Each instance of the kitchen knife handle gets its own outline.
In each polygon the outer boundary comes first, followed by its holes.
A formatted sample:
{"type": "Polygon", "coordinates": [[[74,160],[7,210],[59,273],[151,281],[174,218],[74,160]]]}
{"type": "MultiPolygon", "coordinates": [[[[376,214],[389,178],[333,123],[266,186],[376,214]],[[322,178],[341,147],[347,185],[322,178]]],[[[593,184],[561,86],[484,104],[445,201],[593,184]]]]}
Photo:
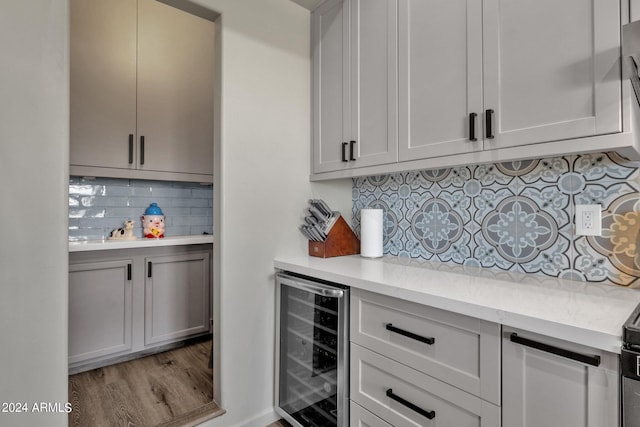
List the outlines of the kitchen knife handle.
{"type": "Polygon", "coordinates": [[[475,135],[475,127],[476,123],[477,113],[473,112],[469,114],[469,140],[472,141],[477,141],[477,139],[475,135]]]}
{"type": "Polygon", "coordinates": [[[356,143],[356,141],[355,140],[351,140],[350,143],[350,159],[351,161],[355,161],[356,159],[354,156],[354,147],[356,143]]]}
{"type": "Polygon", "coordinates": [[[386,390],[386,396],[419,414],[427,418],[428,419],[432,419],[436,417],[435,411],[431,410],[426,410],[420,407],[413,403],[408,401],[401,397],[395,394],[391,388],[386,390]]]}
{"type": "Polygon", "coordinates": [[[348,144],[347,142],[343,142],[342,145],[342,161],[344,162],[348,162],[348,159],[346,157],[346,148],[348,144]]]}
{"type": "Polygon", "coordinates": [[[140,138],[140,165],[144,165],[145,159],[145,138],[146,137],[142,136],[140,138]]]}
{"type": "Polygon", "coordinates": [[[488,109],[485,111],[486,133],[486,138],[488,139],[492,139],[494,138],[492,126],[494,110],[492,109],[488,109]]]}
{"type": "Polygon", "coordinates": [[[129,134],[128,143],[128,162],[129,164],[133,164],[133,160],[134,146],[133,148],[134,142],[134,136],[133,134],[129,134]]]}
{"type": "Polygon", "coordinates": [[[543,343],[518,336],[517,333],[510,333],[510,341],[522,345],[559,356],[594,366],[599,366],[601,361],[600,356],[596,355],[583,354],[562,348],[543,343]]]}

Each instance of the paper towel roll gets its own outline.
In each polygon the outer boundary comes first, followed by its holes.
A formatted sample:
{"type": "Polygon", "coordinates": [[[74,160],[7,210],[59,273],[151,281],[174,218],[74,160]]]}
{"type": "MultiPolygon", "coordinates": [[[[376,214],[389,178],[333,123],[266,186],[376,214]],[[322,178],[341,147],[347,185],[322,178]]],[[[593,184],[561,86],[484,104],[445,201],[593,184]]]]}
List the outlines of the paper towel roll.
{"type": "Polygon", "coordinates": [[[361,219],[361,247],[360,251],[362,257],[369,257],[373,258],[383,256],[383,209],[361,209],[360,213],[361,219]]]}

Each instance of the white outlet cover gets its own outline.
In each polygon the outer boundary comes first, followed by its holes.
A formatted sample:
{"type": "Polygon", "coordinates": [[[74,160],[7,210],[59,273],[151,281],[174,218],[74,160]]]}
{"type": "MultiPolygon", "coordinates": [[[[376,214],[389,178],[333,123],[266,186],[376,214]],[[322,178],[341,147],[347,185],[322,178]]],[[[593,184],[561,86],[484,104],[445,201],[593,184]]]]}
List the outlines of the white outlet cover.
{"type": "Polygon", "coordinates": [[[575,235],[584,235],[601,236],[602,233],[601,228],[601,205],[597,204],[598,205],[575,205],[575,235]],[[591,213],[591,227],[586,223],[584,221],[585,213],[591,213]]]}

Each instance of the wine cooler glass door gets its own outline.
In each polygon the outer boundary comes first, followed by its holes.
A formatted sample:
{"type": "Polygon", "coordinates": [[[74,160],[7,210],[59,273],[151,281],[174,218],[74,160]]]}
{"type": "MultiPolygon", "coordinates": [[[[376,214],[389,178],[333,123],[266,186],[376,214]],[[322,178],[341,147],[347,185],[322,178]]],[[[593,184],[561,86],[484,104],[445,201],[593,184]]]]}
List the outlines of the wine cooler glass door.
{"type": "MultiPolygon", "coordinates": [[[[302,283],[303,286],[292,286],[284,282],[280,286],[279,365],[279,407],[302,426],[326,427],[342,425],[343,411],[344,387],[340,386],[344,379],[344,317],[342,305],[345,298],[345,290],[317,284],[302,283]]],[[[302,284],[297,280],[296,285],[302,284]]]]}

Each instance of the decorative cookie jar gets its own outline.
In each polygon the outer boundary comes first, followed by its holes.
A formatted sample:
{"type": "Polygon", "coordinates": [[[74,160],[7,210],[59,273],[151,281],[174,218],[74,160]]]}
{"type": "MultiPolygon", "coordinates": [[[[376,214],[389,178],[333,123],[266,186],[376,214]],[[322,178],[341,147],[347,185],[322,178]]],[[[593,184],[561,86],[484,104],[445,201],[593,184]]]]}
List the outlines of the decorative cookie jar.
{"type": "Polygon", "coordinates": [[[146,238],[164,238],[165,224],[165,217],[157,203],[151,203],[142,217],[143,229],[143,236],[146,238]]]}

